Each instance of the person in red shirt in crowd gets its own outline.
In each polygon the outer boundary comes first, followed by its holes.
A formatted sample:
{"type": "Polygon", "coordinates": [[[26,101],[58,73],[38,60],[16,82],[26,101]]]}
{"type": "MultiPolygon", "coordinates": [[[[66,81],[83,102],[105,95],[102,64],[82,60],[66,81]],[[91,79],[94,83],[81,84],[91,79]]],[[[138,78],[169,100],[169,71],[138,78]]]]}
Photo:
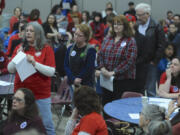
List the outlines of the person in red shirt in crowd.
{"type": "Polygon", "coordinates": [[[21,10],[22,11],[20,7],[16,7],[14,10],[14,14],[11,18],[9,22],[10,26],[10,29],[8,34],[11,34],[13,32],[13,28],[14,24],[18,22],[21,14],[21,10]]]}
{"type": "Polygon", "coordinates": [[[69,23],[73,22],[72,15],[74,15],[78,16],[78,17],[81,23],[82,17],[82,16],[80,12],[78,10],[78,6],[76,4],[72,6],[72,11],[71,12],[67,14],[68,22],[69,23]]]}
{"type": "Polygon", "coordinates": [[[160,79],[159,90],[158,88],[157,93],[160,97],[169,98],[175,98],[177,99],[180,94],[180,89],[179,91],[180,85],[180,58],[178,57],[176,57],[172,59],[170,67],[162,74],[160,79]]]}
{"type": "Polygon", "coordinates": [[[42,20],[40,18],[40,11],[37,9],[33,9],[30,14],[28,18],[27,19],[28,22],[31,22],[36,21],[40,24],[42,24],[42,20]]]}
{"type": "Polygon", "coordinates": [[[46,40],[42,26],[36,22],[30,22],[32,23],[28,23],[25,32],[24,42],[16,47],[16,48],[13,53],[12,58],[9,63],[8,66],[8,71],[11,73],[16,73],[15,78],[14,85],[14,89],[15,93],[19,88],[27,88],[31,90],[35,96],[36,100],[40,113],[41,116],[48,135],[55,135],[55,132],[52,119],[51,104],[51,97],[50,99],[51,93],[51,77],[54,75],[55,71],[55,60],[54,53],[52,48],[48,43],[47,45],[46,40]],[[16,66],[14,62],[12,60],[16,55],[19,51],[23,51],[26,54],[28,62],[33,65],[37,72],[30,76],[26,79],[23,81],[21,81],[19,75],[16,71],[16,66]]]}
{"type": "Polygon", "coordinates": [[[8,72],[7,68],[8,62],[8,58],[4,52],[2,50],[2,44],[0,44],[0,75],[7,74],[8,72]]]}
{"type": "Polygon", "coordinates": [[[94,38],[96,39],[101,43],[102,43],[104,36],[104,25],[102,21],[102,18],[101,13],[96,12],[95,14],[94,12],[94,17],[93,22],[90,23],[90,25],[92,29],[94,38]]]}
{"type": "Polygon", "coordinates": [[[0,15],[1,15],[3,10],[5,7],[5,0],[1,0],[0,5],[0,15]]]}
{"type": "Polygon", "coordinates": [[[10,37],[8,45],[8,48],[6,54],[8,57],[11,57],[13,52],[16,47],[16,46],[20,44],[22,39],[24,35],[25,29],[27,22],[28,21],[23,21],[19,22],[18,30],[20,32],[16,34],[11,37],[10,37]]]}
{"type": "Polygon", "coordinates": [[[96,93],[94,89],[87,86],[81,86],[81,87],[76,89],[74,92],[73,102],[75,106],[75,108],[68,122],[67,123],[65,131],[65,135],[81,135],[79,134],[88,135],[108,135],[107,126],[101,114],[102,110],[101,107],[101,103],[99,99],[99,97],[96,93]],[[80,115],[81,118],[78,124],[76,124],[77,119],[80,115]]]}

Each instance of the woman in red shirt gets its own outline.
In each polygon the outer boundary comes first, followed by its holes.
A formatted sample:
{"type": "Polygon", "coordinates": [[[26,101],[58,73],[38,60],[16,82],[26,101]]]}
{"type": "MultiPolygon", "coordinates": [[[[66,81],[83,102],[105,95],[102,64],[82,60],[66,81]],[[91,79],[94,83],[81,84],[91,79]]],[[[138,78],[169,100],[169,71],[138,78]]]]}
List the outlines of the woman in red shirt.
{"type": "Polygon", "coordinates": [[[166,72],[164,72],[161,76],[160,80],[159,89],[158,88],[157,93],[160,97],[169,98],[176,98],[176,100],[179,94],[180,96],[180,90],[179,92],[180,84],[180,58],[176,57],[177,58],[173,58],[171,62],[170,68],[167,69],[166,72]]]}
{"type": "Polygon", "coordinates": [[[99,99],[99,97],[94,89],[87,86],[81,86],[81,87],[75,90],[74,93],[74,104],[76,108],[74,109],[72,114],[66,126],[65,133],[65,135],[104,135],[108,135],[107,127],[105,122],[102,116],[101,115],[102,110],[101,109],[101,103],[99,99]],[[81,118],[78,124],[76,124],[76,123],[78,116],[81,116],[81,118]]]}
{"type": "Polygon", "coordinates": [[[41,116],[48,135],[55,135],[55,132],[52,119],[51,106],[51,101],[50,97],[51,93],[51,77],[54,75],[55,71],[55,61],[54,54],[53,50],[50,45],[47,45],[42,26],[36,22],[30,22],[32,23],[28,23],[28,24],[25,31],[25,39],[23,43],[17,46],[13,53],[12,58],[13,59],[19,51],[23,51],[27,56],[27,61],[31,64],[33,65],[37,72],[30,76],[26,79],[23,81],[21,81],[19,75],[16,71],[16,66],[12,59],[8,65],[8,69],[10,73],[16,73],[14,85],[14,89],[15,91],[20,88],[27,88],[31,90],[35,96],[36,100],[40,113],[41,116]]]}
{"type": "Polygon", "coordinates": [[[14,10],[14,16],[12,16],[9,22],[10,24],[10,28],[9,33],[10,35],[13,31],[13,28],[14,24],[18,22],[19,20],[20,14],[21,16],[21,11],[22,11],[20,7],[16,7],[14,10]]]}
{"type": "Polygon", "coordinates": [[[36,21],[40,24],[42,24],[42,20],[40,18],[40,11],[37,9],[33,9],[30,14],[28,18],[27,19],[28,22],[31,22],[36,21]]]}

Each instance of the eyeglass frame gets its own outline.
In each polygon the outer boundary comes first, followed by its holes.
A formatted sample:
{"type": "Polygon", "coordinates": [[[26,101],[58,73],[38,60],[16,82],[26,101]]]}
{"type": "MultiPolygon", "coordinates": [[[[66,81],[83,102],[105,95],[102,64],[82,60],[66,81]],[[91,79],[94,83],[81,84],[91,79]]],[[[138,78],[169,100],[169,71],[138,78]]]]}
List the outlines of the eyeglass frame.
{"type": "Polygon", "coordinates": [[[20,103],[21,102],[25,102],[25,100],[18,97],[12,96],[12,100],[15,100],[20,103]]]}

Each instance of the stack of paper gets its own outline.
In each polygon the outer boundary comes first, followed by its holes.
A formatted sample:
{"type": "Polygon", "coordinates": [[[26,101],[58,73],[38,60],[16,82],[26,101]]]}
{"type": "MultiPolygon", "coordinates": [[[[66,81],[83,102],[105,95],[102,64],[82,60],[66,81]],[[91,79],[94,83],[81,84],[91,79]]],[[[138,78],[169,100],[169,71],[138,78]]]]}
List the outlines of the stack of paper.
{"type": "Polygon", "coordinates": [[[16,69],[22,82],[27,78],[37,72],[36,71],[36,70],[32,64],[27,61],[27,59],[26,54],[21,51],[13,58],[12,62],[16,65],[16,69]]]}

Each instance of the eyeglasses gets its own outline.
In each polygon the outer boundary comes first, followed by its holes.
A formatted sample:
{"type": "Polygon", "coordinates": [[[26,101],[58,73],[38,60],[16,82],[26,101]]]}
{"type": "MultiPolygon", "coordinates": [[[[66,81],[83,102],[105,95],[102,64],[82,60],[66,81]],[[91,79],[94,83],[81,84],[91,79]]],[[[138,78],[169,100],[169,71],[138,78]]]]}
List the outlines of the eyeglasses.
{"type": "Polygon", "coordinates": [[[18,102],[24,102],[24,99],[22,99],[14,96],[13,95],[12,100],[16,100],[18,102]]]}
{"type": "Polygon", "coordinates": [[[141,14],[137,14],[135,15],[140,17],[145,15],[147,13],[143,13],[141,14]]]}
{"type": "Polygon", "coordinates": [[[77,33],[74,33],[74,36],[83,37],[85,36],[77,33]]]}
{"type": "Polygon", "coordinates": [[[120,26],[124,24],[121,23],[114,23],[114,26],[120,26]]]}

